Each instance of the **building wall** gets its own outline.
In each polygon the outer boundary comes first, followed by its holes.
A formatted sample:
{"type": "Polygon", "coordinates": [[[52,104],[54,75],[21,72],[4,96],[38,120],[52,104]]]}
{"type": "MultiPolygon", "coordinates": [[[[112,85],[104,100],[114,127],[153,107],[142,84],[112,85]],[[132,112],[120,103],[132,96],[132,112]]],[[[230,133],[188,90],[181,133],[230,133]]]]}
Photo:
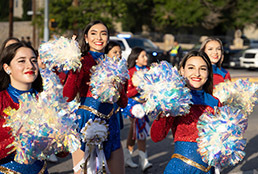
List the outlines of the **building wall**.
{"type": "MultiPolygon", "coordinates": [[[[33,28],[30,21],[20,21],[18,22],[14,22],[13,27],[13,37],[16,37],[21,40],[21,37],[24,37],[26,39],[27,36],[29,36],[32,43],[32,38],[33,28]]],[[[9,36],[9,23],[7,22],[0,22],[0,44],[2,44],[4,40],[8,38],[9,36]]]]}
{"type": "Polygon", "coordinates": [[[14,17],[22,18],[23,12],[23,7],[22,9],[23,5],[22,7],[23,0],[14,0],[13,3],[14,11],[14,15],[13,13],[14,17]]]}

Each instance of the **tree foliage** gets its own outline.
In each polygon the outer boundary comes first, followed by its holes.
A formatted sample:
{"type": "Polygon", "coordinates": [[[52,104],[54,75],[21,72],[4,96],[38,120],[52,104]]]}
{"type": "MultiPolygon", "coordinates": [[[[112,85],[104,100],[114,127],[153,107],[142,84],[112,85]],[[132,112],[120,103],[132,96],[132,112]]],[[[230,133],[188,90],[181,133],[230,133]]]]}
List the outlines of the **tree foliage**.
{"type": "Polygon", "coordinates": [[[77,5],[73,4],[73,0],[51,0],[49,6],[50,18],[53,18],[58,24],[58,28],[63,32],[66,30],[82,30],[90,21],[95,20],[101,20],[107,24],[112,30],[113,27],[112,22],[118,20],[120,19],[118,19],[120,15],[124,11],[124,7],[122,1],[123,0],[115,0],[117,1],[109,0],[97,0],[99,1],[91,0],[81,0],[77,5]]]}
{"type": "Polygon", "coordinates": [[[22,20],[28,20],[26,21],[31,20],[32,16],[28,15],[27,12],[32,10],[32,1],[30,0],[23,0],[23,5],[22,3],[23,9],[22,20]]]}
{"type": "Polygon", "coordinates": [[[1,10],[0,17],[0,21],[8,21],[9,9],[9,1],[7,0],[3,0],[5,1],[0,1],[0,12],[1,10]]]}
{"type": "MultiPolygon", "coordinates": [[[[201,27],[207,30],[225,31],[238,28],[241,29],[248,24],[258,24],[258,12],[256,8],[258,4],[258,0],[215,0],[217,1],[209,0],[131,0],[79,0],[77,5],[74,4],[74,0],[51,0],[49,3],[49,17],[54,19],[58,24],[58,30],[54,31],[64,32],[68,30],[76,31],[81,30],[92,20],[101,20],[109,26],[111,30],[114,30],[114,22],[121,22],[124,31],[141,32],[144,25],[148,27],[150,31],[155,31],[164,33],[169,32],[173,29],[190,28],[188,29],[201,27]]],[[[2,4],[7,1],[1,1],[2,4]]]]}

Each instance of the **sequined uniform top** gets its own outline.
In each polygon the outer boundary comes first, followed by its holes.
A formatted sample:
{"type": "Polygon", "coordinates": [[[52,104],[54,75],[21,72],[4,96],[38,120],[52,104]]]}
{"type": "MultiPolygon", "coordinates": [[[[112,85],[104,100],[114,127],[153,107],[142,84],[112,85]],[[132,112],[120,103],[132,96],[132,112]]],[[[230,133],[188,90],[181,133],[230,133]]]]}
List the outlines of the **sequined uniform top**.
{"type": "MultiPolygon", "coordinates": [[[[90,71],[92,67],[92,66],[97,65],[96,61],[93,58],[90,53],[87,53],[81,60],[82,66],[80,71],[73,72],[72,70],[68,73],[66,81],[64,85],[63,94],[64,97],[68,97],[68,100],[66,101],[72,101],[76,96],[78,92],[80,96],[81,97],[92,97],[92,93],[91,93],[89,85],[91,73],[90,71]]],[[[126,107],[127,103],[127,97],[124,90],[120,93],[120,97],[117,103],[119,106],[123,108],[126,107]]]]}
{"type": "Polygon", "coordinates": [[[215,65],[212,65],[213,69],[213,86],[214,86],[220,83],[225,81],[226,80],[231,80],[231,79],[230,75],[228,71],[221,67],[222,68],[218,68],[217,65],[213,64],[215,65]]]}
{"type": "Polygon", "coordinates": [[[46,169],[46,164],[45,166],[44,161],[37,161],[32,164],[27,165],[25,164],[20,164],[14,161],[14,158],[15,152],[14,152],[10,154],[7,153],[13,149],[13,147],[5,148],[14,141],[14,137],[12,136],[11,129],[10,127],[3,127],[4,123],[5,125],[6,114],[3,112],[5,108],[10,107],[17,110],[19,108],[18,99],[17,97],[21,94],[24,93],[28,92],[33,93],[38,93],[33,89],[31,89],[27,91],[20,91],[14,88],[10,85],[7,89],[0,92],[0,136],[0,173],[6,172],[9,173],[13,171],[15,171],[24,174],[29,174],[48,173],[46,169]]]}
{"type": "MultiPolygon", "coordinates": [[[[123,89],[120,93],[120,98],[116,104],[104,103],[100,102],[99,100],[92,97],[92,95],[89,84],[91,75],[90,71],[92,67],[97,64],[93,57],[89,52],[81,59],[82,67],[80,71],[75,72],[71,71],[69,72],[64,86],[63,93],[64,97],[68,97],[68,101],[72,101],[79,92],[81,105],[78,110],[76,114],[78,115],[77,124],[78,122],[78,133],[83,128],[90,118],[91,119],[100,118],[105,121],[109,125],[108,130],[109,131],[108,140],[103,143],[104,152],[107,160],[110,158],[112,152],[121,147],[120,138],[120,127],[119,122],[116,111],[119,106],[123,108],[126,107],[128,99],[125,92],[123,87],[123,89]],[[102,118],[101,115],[105,115],[102,118]],[[111,117],[105,117],[109,115],[111,117]],[[99,114],[95,114],[98,112],[99,114]]],[[[82,147],[81,145],[81,150],[85,151],[85,143],[81,141],[82,147]]]]}
{"type": "Polygon", "coordinates": [[[197,142],[196,141],[197,136],[198,138],[198,134],[197,123],[199,118],[205,110],[209,110],[209,111],[213,112],[214,106],[221,106],[221,105],[218,99],[207,93],[202,90],[192,90],[191,92],[193,105],[191,106],[189,114],[183,115],[185,116],[171,117],[172,116],[160,118],[159,120],[154,120],[154,121],[151,127],[151,137],[154,142],[157,142],[163,140],[166,136],[170,129],[171,129],[174,137],[174,142],[179,141],[197,142]]]}
{"type": "Polygon", "coordinates": [[[198,134],[197,123],[199,118],[205,110],[209,110],[213,114],[215,106],[221,106],[219,100],[215,98],[211,95],[207,93],[202,90],[191,90],[193,104],[190,109],[190,113],[183,116],[173,117],[164,117],[154,121],[151,128],[151,137],[154,142],[162,141],[166,136],[169,130],[171,129],[174,137],[175,146],[174,153],[171,159],[167,165],[165,169],[164,174],[186,174],[184,173],[193,174],[214,174],[214,168],[209,166],[203,162],[201,156],[197,151],[198,147],[197,145],[196,138],[198,138],[198,134]]]}

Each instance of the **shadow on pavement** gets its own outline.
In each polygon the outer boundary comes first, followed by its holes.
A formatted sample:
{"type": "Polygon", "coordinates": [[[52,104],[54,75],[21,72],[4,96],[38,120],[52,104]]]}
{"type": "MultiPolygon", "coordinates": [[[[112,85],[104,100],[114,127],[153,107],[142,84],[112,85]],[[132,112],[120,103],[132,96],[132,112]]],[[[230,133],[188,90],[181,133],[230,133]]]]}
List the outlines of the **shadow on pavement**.
{"type": "Polygon", "coordinates": [[[234,169],[235,168],[241,165],[241,171],[246,171],[253,170],[253,166],[257,166],[258,169],[258,156],[255,157],[250,159],[250,157],[254,154],[258,153],[258,135],[256,135],[256,136],[249,140],[249,141],[246,146],[245,150],[246,154],[243,161],[242,161],[235,166],[229,167],[224,169],[221,173],[224,174],[228,173],[234,169]]]}
{"type": "MultiPolygon", "coordinates": [[[[150,137],[148,137],[146,142],[148,157],[149,162],[153,164],[153,166],[145,171],[143,173],[140,168],[141,167],[135,168],[131,168],[127,167],[125,168],[126,174],[142,174],[140,173],[149,174],[162,174],[167,164],[170,160],[172,154],[174,150],[174,145],[171,130],[163,141],[156,143],[152,141],[150,137]]],[[[123,149],[126,145],[127,134],[129,130],[130,125],[126,119],[124,119],[125,125],[121,132],[121,139],[123,147],[123,149]]],[[[135,163],[139,164],[139,159],[137,147],[137,142],[134,149],[136,149],[135,150],[133,154],[133,158],[132,158],[135,163]]],[[[150,127],[151,125],[152,121],[151,123],[150,121],[150,127]]]]}

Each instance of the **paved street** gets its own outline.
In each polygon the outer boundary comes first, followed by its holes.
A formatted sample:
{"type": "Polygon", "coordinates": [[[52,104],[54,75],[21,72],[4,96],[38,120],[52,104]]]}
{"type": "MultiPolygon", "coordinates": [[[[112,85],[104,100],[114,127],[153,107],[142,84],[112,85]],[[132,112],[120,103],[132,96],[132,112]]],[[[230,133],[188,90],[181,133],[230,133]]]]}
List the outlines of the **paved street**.
{"type": "MultiPolygon", "coordinates": [[[[245,134],[245,138],[247,139],[247,145],[245,151],[246,155],[243,161],[236,166],[227,168],[222,171],[221,174],[228,174],[226,173],[235,174],[258,174],[258,113],[258,105],[256,105],[253,113],[249,117],[248,123],[248,127],[245,134]]],[[[149,156],[149,160],[154,166],[144,173],[153,174],[161,174],[164,170],[164,169],[170,158],[173,152],[174,145],[172,136],[170,131],[166,139],[158,143],[154,143],[149,137],[147,140],[147,147],[149,156]]],[[[71,156],[61,159],[59,158],[60,162],[56,164],[48,162],[48,166],[50,174],[72,174],[72,165],[71,156]]],[[[258,71],[236,70],[229,69],[233,80],[235,80],[240,77],[252,77],[252,81],[258,82],[258,71]]],[[[129,127],[129,119],[124,119],[125,126],[121,133],[121,138],[123,147],[125,147],[126,140],[127,134],[129,127]]],[[[142,173],[139,168],[136,169],[126,168],[126,174],[138,174],[142,173]]],[[[133,161],[138,163],[138,151],[135,151],[133,155],[133,161]]]]}

